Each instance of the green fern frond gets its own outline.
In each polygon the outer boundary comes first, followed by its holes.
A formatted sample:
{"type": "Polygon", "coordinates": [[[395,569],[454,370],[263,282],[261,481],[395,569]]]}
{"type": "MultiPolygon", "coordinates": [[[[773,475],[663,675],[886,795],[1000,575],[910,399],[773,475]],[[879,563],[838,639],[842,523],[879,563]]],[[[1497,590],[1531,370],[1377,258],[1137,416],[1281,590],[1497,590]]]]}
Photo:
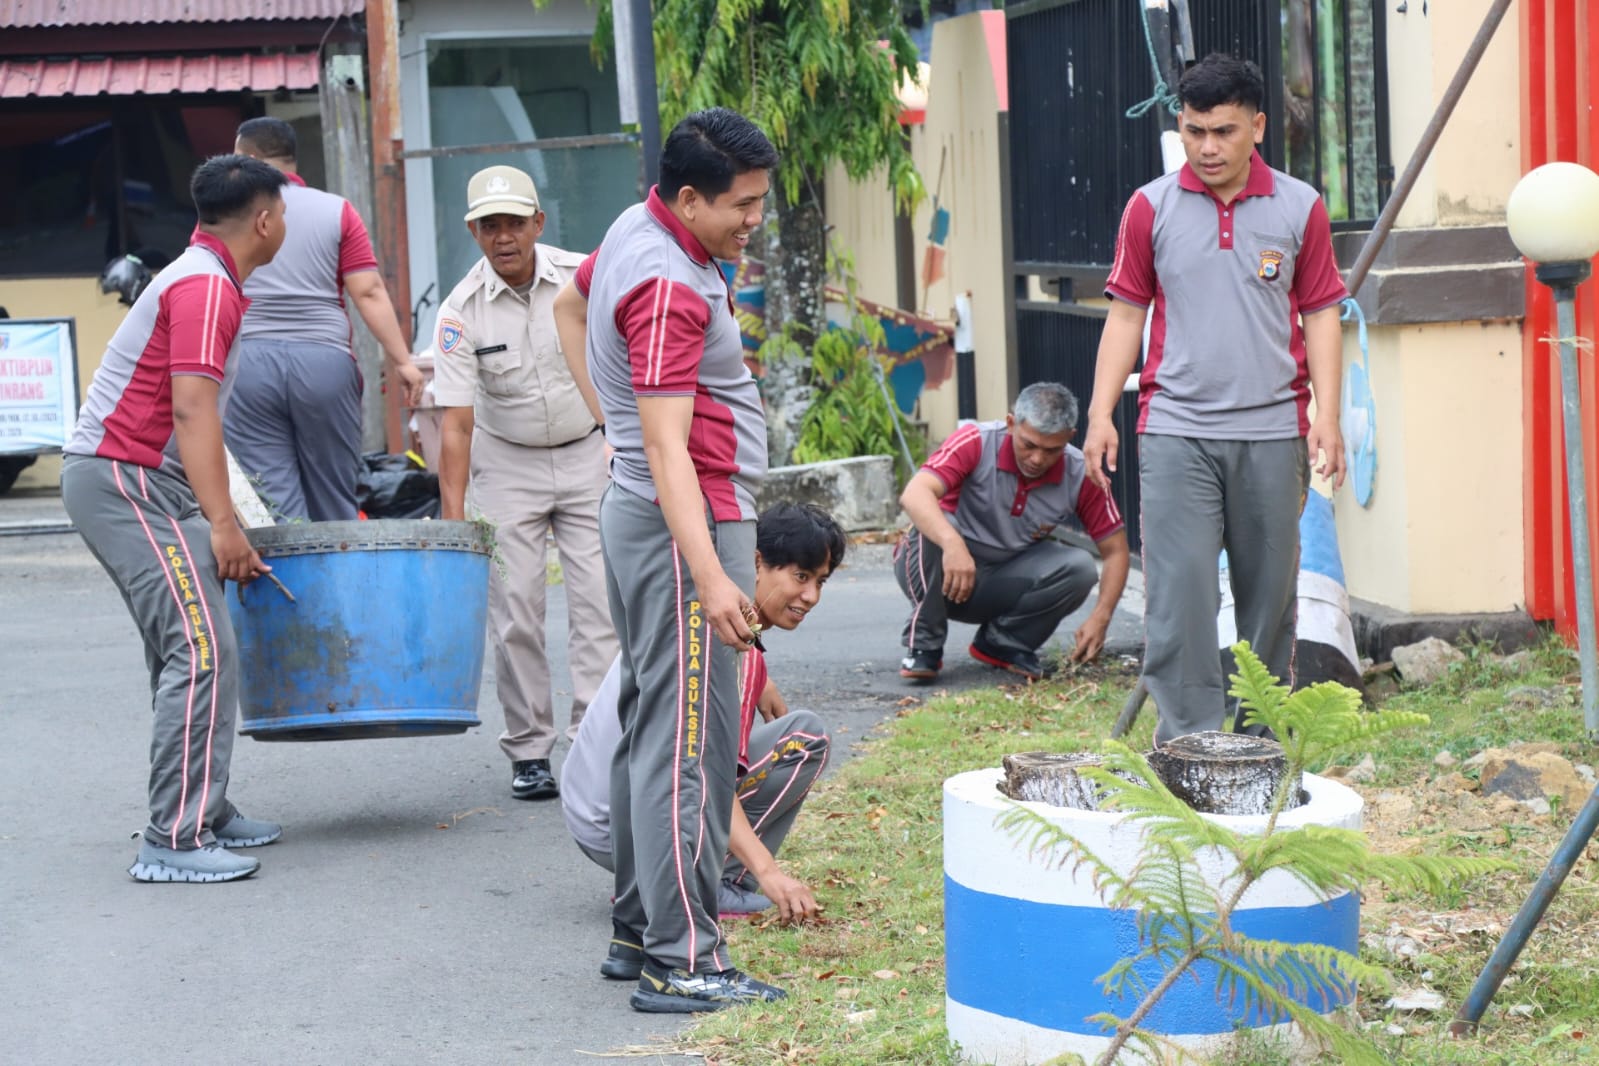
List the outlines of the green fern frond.
{"type": "Polygon", "coordinates": [[[1394,888],[1423,890],[1436,896],[1469,881],[1494,874],[1516,869],[1516,864],[1508,860],[1478,857],[1415,855],[1391,855],[1371,854],[1366,872],[1372,878],[1394,888]]]}
{"type": "MultiPolygon", "coordinates": [[[[1261,983],[1253,972],[1223,955],[1212,960],[1220,970],[1232,972],[1238,987],[1248,990],[1247,1008],[1269,1020],[1290,1021],[1313,1040],[1331,1048],[1337,1061],[1347,1066],[1385,1066],[1386,1059],[1367,1039],[1338,1023],[1336,1015],[1329,1017],[1294,999],[1268,984],[1261,983]]],[[[1218,979],[1218,995],[1222,990],[1222,982],[1218,979]]]]}
{"type": "Polygon", "coordinates": [[[1239,641],[1232,648],[1238,672],[1233,676],[1229,694],[1240,700],[1243,707],[1260,721],[1276,730],[1272,724],[1278,717],[1279,709],[1289,695],[1289,686],[1280,684],[1254,652],[1247,641],[1239,641]]]}

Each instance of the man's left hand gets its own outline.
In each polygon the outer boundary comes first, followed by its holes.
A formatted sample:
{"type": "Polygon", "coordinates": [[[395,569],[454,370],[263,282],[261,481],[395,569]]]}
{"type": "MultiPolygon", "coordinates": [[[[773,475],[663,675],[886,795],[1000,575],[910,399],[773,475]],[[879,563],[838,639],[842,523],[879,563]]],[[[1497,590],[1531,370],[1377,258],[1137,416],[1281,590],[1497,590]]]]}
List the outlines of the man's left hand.
{"type": "Polygon", "coordinates": [[[1320,456],[1321,464],[1313,467],[1316,474],[1332,481],[1334,490],[1341,487],[1345,479],[1345,456],[1338,418],[1334,415],[1320,416],[1312,423],[1307,436],[1307,447],[1310,461],[1314,465],[1320,456]]]}
{"type": "Polygon", "coordinates": [[[821,909],[808,886],[778,869],[774,869],[765,878],[757,878],[761,892],[772,900],[777,909],[780,921],[785,924],[800,923],[819,916],[821,909]]]}
{"type": "Polygon", "coordinates": [[[402,400],[405,406],[415,407],[421,402],[425,381],[423,373],[413,362],[394,364],[393,370],[402,390],[402,400]]]}
{"type": "Polygon", "coordinates": [[[1104,646],[1109,622],[1109,618],[1092,613],[1074,633],[1074,647],[1069,661],[1076,663],[1090,662],[1098,657],[1104,646]]]}

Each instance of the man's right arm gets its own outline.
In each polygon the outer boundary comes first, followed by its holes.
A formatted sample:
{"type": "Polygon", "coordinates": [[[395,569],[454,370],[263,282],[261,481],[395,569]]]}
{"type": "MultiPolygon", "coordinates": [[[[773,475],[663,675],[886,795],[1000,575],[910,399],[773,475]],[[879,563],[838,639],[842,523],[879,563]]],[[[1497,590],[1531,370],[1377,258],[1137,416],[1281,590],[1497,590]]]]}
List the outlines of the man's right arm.
{"type": "Polygon", "coordinates": [[[1116,472],[1119,438],[1112,419],[1128,378],[1134,369],[1141,351],[1143,330],[1147,309],[1113,299],[1100,340],[1097,357],[1093,392],[1087,415],[1087,429],[1083,449],[1089,478],[1105,492],[1111,491],[1106,468],[1112,473],[1116,472]]]}
{"type": "Polygon", "coordinates": [[[470,473],[471,440],[475,424],[474,408],[469,406],[452,406],[444,410],[441,427],[439,482],[441,502],[441,518],[448,520],[465,520],[464,500],[470,473]]]}
{"type": "Polygon", "coordinates": [[[953,602],[960,603],[968,599],[975,584],[975,563],[961,534],[948,519],[939,502],[949,489],[939,476],[924,468],[913,476],[900,497],[901,505],[919,532],[941,549],[943,560],[943,595],[953,602]]]}
{"type": "Polygon", "coordinates": [[[604,425],[605,419],[588,371],[586,349],[588,301],[585,293],[574,283],[569,283],[557,294],[553,307],[553,315],[557,334],[568,370],[596,424],[604,425]]]}
{"type": "Polygon", "coordinates": [[[1106,471],[1116,472],[1119,442],[1113,419],[1116,406],[1141,353],[1144,323],[1157,286],[1153,246],[1154,207],[1141,189],[1133,194],[1126,205],[1119,228],[1115,258],[1104,290],[1111,303],[1098,351],[1093,392],[1087,412],[1087,426],[1082,447],[1089,478],[1103,491],[1111,489],[1106,471]]]}

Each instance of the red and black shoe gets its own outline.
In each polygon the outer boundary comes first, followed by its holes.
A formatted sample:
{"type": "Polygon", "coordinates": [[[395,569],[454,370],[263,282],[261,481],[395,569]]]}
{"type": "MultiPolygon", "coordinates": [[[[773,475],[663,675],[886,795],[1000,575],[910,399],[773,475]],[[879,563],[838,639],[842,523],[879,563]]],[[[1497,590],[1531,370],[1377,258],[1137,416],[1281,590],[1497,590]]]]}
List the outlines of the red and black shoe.
{"type": "Polygon", "coordinates": [[[942,650],[923,650],[911,649],[908,655],[901,660],[899,673],[902,678],[918,680],[930,680],[936,678],[942,667],[942,650]]]}
{"type": "Polygon", "coordinates": [[[969,648],[969,653],[975,659],[989,666],[1015,673],[1031,681],[1036,681],[1048,676],[1050,671],[1034,652],[997,648],[988,642],[978,633],[969,648]]]}

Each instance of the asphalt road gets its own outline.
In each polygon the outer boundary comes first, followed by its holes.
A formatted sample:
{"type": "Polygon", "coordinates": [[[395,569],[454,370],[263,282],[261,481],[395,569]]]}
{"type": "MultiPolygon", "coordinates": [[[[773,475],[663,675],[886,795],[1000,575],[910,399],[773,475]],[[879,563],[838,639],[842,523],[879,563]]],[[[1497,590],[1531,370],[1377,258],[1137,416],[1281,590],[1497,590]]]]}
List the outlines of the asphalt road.
{"type": "MultiPolygon", "coordinates": [[[[0,1061],[22,1064],[224,1062],[233,1064],[510,1063],[565,1066],[649,1044],[676,1031],[676,1021],[629,1010],[627,984],[603,981],[595,971],[608,941],[609,876],[582,857],[567,835],[557,805],[511,800],[490,666],[478,709],[484,725],[459,736],[314,744],[236,743],[230,795],[246,813],[286,824],[282,842],[256,852],[264,864],[256,878],[226,885],[140,885],[125,876],[144,817],[150,694],[139,642],[119,596],[74,534],[0,536],[0,938],[0,1061]]],[[[814,706],[834,727],[837,754],[889,715],[908,689],[895,672],[903,607],[882,546],[860,548],[801,630],[769,639],[771,672],[793,706],[814,706]]],[[[941,689],[992,684],[1002,676],[965,657],[970,627],[955,626],[941,689]]],[[[1137,648],[1141,607],[1136,591],[1126,599],[1111,633],[1112,651],[1137,648]]],[[[550,597],[556,688],[566,689],[564,595],[554,587],[550,597]]],[[[682,1064],[701,1061],[662,1053],[624,1061],[682,1064]]],[[[1078,619],[1069,619],[1058,634],[1068,641],[1078,619]]]]}

